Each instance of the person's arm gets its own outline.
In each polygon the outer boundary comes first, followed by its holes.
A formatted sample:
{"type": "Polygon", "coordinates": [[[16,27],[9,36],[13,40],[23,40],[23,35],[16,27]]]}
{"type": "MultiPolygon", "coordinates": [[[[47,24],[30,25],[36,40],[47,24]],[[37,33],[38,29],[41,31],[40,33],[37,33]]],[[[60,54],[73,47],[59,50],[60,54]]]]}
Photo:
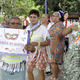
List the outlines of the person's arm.
{"type": "Polygon", "coordinates": [[[51,50],[52,55],[54,51],[55,54],[55,49],[58,45],[60,42],[64,37],[65,36],[70,33],[73,31],[71,30],[73,30],[77,31],[78,29],[78,27],[76,26],[70,26],[69,28],[65,28],[61,34],[57,33],[54,37],[54,45],[52,47],[53,50],[51,50]]]}
{"type": "MultiPolygon", "coordinates": [[[[56,34],[55,37],[56,41],[54,42],[58,41],[57,42],[60,42],[65,36],[69,34],[74,30],[74,31],[78,31],[80,29],[76,26],[72,25],[70,27],[66,28],[64,28],[61,34],[56,34]]],[[[57,44],[58,44],[59,43],[57,43],[57,44]]]]}
{"type": "Polygon", "coordinates": [[[50,39],[46,38],[46,41],[42,42],[32,42],[30,43],[34,46],[40,46],[44,47],[50,45],[50,39]]]}
{"type": "Polygon", "coordinates": [[[61,34],[57,34],[53,37],[55,37],[54,44],[53,48],[55,48],[64,37],[65,36],[68,34],[70,34],[72,31],[73,30],[77,31],[78,29],[78,27],[76,26],[71,25],[70,27],[66,28],[64,28],[63,32],[61,34]]]}
{"type": "Polygon", "coordinates": [[[72,25],[69,27],[64,29],[62,33],[62,36],[65,36],[71,33],[72,31],[73,30],[78,31],[78,27],[73,25],[72,25]]]}
{"type": "Polygon", "coordinates": [[[35,50],[35,46],[45,47],[46,46],[50,45],[50,39],[46,38],[46,41],[42,42],[38,43],[40,42],[31,42],[30,44],[26,44],[24,48],[29,51],[33,53],[35,50]]]}

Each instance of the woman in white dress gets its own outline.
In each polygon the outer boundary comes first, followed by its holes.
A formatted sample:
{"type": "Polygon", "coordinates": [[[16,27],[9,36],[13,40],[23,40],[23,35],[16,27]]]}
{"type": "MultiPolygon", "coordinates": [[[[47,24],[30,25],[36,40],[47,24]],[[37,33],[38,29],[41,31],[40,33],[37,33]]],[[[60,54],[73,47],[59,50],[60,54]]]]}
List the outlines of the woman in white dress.
{"type": "MultiPolygon", "coordinates": [[[[50,18],[48,14],[43,14],[41,20],[42,25],[44,25],[45,26],[48,31],[53,24],[50,22],[49,18],[50,18]]],[[[48,63],[46,66],[45,74],[48,74],[46,75],[50,74],[49,75],[52,74],[50,65],[48,63]]],[[[47,45],[46,50],[49,50],[50,51],[49,45],[48,47],[47,45]]],[[[50,53],[50,52],[49,51],[49,53],[50,53]]]]}
{"type": "Polygon", "coordinates": [[[38,63],[38,67],[39,77],[40,80],[45,80],[44,71],[46,67],[46,63],[48,62],[50,58],[50,54],[47,54],[46,51],[45,47],[49,45],[50,43],[50,39],[49,34],[46,28],[44,27],[46,26],[41,25],[38,20],[39,20],[39,12],[36,10],[31,10],[29,14],[29,16],[31,23],[26,29],[26,30],[30,30],[31,32],[30,31],[31,36],[30,37],[30,44],[25,46],[25,49],[30,51],[28,58],[27,65],[27,71],[29,80],[34,80],[33,69],[35,68],[36,64],[37,63],[38,63]]]}

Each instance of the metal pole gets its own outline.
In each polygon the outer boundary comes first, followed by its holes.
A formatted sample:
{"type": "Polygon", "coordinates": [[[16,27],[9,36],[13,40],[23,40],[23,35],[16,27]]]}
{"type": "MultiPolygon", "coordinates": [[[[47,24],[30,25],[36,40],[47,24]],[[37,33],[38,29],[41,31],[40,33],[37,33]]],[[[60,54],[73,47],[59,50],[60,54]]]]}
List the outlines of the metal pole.
{"type": "Polygon", "coordinates": [[[45,0],[45,14],[48,14],[47,7],[47,0],[45,0]]]}

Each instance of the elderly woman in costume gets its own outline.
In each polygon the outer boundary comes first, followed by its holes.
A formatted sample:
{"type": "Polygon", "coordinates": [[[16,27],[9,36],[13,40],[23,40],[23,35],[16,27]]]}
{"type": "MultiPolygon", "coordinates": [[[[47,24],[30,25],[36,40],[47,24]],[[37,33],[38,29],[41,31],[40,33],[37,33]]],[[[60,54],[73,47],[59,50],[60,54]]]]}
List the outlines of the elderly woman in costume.
{"type": "Polygon", "coordinates": [[[52,55],[51,66],[53,70],[53,76],[49,79],[52,80],[57,80],[59,72],[60,72],[58,65],[63,63],[63,59],[64,47],[64,40],[65,42],[64,38],[66,35],[72,32],[72,30],[76,30],[79,29],[75,26],[70,26],[70,27],[65,29],[63,24],[64,18],[64,14],[60,9],[58,12],[54,12],[52,16],[52,20],[54,23],[54,25],[49,29],[49,33],[51,38],[50,47],[51,53],[52,55]]]}
{"type": "MultiPolygon", "coordinates": [[[[1,80],[25,80],[25,76],[26,72],[25,69],[26,71],[26,60],[25,56],[16,56],[12,55],[14,56],[10,55],[3,55],[1,61],[1,66],[0,64],[1,70],[1,80]]],[[[12,16],[9,21],[8,26],[9,28],[20,29],[21,29],[21,22],[20,18],[16,16],[12,16]]],[[[5,54],[6,54],[6,53],[5,52],[5,54]]]]}

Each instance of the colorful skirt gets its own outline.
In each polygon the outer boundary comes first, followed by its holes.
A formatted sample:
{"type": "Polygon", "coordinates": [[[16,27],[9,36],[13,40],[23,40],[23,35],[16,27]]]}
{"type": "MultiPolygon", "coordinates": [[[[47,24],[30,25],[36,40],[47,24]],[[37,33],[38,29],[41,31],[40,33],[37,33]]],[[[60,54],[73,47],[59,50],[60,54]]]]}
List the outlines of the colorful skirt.
{"type": "Polygon", "coordinates": [[[47,64],[47,62],[50,62],[51,59],[51,55],[50,53],[49,50],[48,51],[49,47],[46,48],[46,47],[41,47],[40,49],[38,49],[34,53],[30,53],[30,56],[28,57],[28,61],[27,61],[27,69],[31,69],[31,68],[33,69],[34,68],[36,67],[36,64],[37,64],[37,67],[38,69],[43,70],[46,68],[46,64],[47,64]],[[47,49],[48,48],[48,49],[47,49]]]}

